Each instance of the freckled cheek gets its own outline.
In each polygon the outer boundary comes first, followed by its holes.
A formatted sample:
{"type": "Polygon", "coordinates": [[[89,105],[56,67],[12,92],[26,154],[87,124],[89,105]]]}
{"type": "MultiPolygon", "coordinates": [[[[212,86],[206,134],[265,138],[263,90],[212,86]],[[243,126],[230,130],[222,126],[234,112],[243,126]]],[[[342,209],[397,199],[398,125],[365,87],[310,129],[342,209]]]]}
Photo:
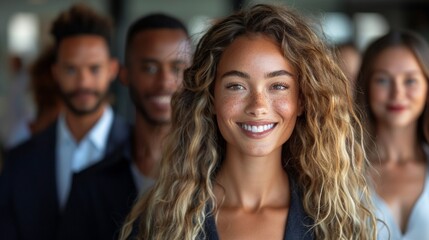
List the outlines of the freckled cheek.
{"type": "Polygon", "coordinates": [[[241,105],[241,101],[237,98],[229,96],[230,97],[221,97],[217,100],[215,100],[215,106],[216,116],[218,124],[221,134],[227,141],[231,140],[230,135],[231,129],[235,127],[235,123],[239,118],[241,109],[242,109],[241,105]]]}
{"type": "Polygon", "coordinates": [[[296,117],[298,113],[299,108],[297,100],[279,99],[275,100],[273,100],[271,101],[272,109],[276,112],[282,115],[287,118],[296,117]]]}
{"type": "Polygon", "coordinates": [[[216,106],[216,111],[218,115],[218,121],[220,117],[223,121],[227,121],[232,117],[236,116],[240,114],[245,110],[243,110],[245,107],[244,102],[241,98],[229,96],[230,97],[222,97],[216,106]]]}

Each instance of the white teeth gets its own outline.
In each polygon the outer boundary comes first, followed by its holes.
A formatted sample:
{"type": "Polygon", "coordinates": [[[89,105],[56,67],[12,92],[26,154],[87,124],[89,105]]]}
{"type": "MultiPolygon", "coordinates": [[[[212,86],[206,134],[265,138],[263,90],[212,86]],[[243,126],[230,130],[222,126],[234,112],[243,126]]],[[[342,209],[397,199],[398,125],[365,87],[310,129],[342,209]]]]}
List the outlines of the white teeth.
{"type": "Polygon", "coordinates": [[[249,131],[255,133],[260,133],[268,130],[273,128],[274,127],[274,123],[270,124],[263,125],[255,126],[254,126],[246,124],[241,124],[241,126],[244,130],[249,131]]]}

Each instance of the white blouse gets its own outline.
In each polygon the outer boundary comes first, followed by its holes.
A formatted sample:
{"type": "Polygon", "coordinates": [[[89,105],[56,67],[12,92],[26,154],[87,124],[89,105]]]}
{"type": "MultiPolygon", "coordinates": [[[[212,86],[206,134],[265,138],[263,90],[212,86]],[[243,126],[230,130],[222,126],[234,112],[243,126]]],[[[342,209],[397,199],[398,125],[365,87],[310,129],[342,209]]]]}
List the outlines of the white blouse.
{"type": "MultiPolygon", "coordinates": [[[[381,240],[429,240],[429,167],[426,174],[426,176],[423,190],[422,192],[412,209],[409,217],[406,231],[402,233],[392,214],[390,209],[383,199],[374,192],[373,195],[373,199],[376,209],[377,218],[384,220],[385,224],[378,222],[378,232],[379,230],[378,239],[381,240]],[[390,239],[389,236],[389,231],[390,229],[390,239]]],[[[429,160],[428,150],[426,147],[427,159],[429,160]]]]}

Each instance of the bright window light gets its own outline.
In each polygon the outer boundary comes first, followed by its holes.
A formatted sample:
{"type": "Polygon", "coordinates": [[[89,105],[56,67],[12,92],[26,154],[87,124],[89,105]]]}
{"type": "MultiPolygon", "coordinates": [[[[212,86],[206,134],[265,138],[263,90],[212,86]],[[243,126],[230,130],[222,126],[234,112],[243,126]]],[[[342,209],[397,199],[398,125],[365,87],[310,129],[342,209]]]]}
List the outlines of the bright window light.
{"type": "Polygon", "coordinates": [[[353,37],[353,24],[350,18],[346,14],[340,13],[332,12],[330,13],[325,13],[321,21],[321,26],[324,34],[331,43],[340,43],[350,41],[353,37]]]}
{"type": "Polygon", "coordinates": [[[39,31],[39,24],[37,16],[35,14],[25,13],[17,13],[11,17],[8,23],[8,44],[9,52],[16,54],[25,55],[29,55],[34,54],[37,50],[38,39],[39,31]]]}
{"type": "Polygon", "coordinates": [[[358,13],[354,15],[355,22],[357,29],[357,44],[360,49],[365,49],[369,43],[373,41],[374,39],[379,37],[385,34],[389,31],[389,25],[385,18],[381,14],[373,13],[358,13]]]}
{"type": "Polygon", "coordinates": [[[192,36],[192,40],[194,44],[195,45],[212,24],[214,20],[208,16],[198,15],[199,16],[195,16],[190,20],[189,25],[190,35],[192,36]]]}

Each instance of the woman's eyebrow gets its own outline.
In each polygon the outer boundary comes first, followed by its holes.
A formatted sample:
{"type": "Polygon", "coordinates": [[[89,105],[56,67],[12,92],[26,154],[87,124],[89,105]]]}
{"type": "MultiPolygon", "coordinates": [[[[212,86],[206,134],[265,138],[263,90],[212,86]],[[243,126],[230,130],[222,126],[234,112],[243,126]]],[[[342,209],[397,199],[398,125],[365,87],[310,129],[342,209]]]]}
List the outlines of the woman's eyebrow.
{"type": "Polygon", "coordinates": [[[246,79],[250,79],[250,76],[246,73],[240,71],[234,70],[232,70],[227,72],[223,74],[222,73],[221,79],[228,77],[238,77],[246,79]]]}
{"type": "Polygon", "coordinates": [[[265,74],[265,78],[271,78],[281,76],[286,76],[284,75],[292,77],[295,76],[291,73],[285,70],[277,70],[279,71],[275,71],[265,74]]]}
{"type": "MultiPolygon", "coordinates": [[[[221,79],[228,77],[237,77],[246,79],[250,79],[250,77],[247,73],[236,70],[232,70],[222,74],[221,79]]],[[[267,73],[263,76],[266,78],[272,78],[280,76],[288,76],[292,77],[295,76],[291,73],[285,70],[277,70],[279,71],[275,71],[267,73]]]]}

